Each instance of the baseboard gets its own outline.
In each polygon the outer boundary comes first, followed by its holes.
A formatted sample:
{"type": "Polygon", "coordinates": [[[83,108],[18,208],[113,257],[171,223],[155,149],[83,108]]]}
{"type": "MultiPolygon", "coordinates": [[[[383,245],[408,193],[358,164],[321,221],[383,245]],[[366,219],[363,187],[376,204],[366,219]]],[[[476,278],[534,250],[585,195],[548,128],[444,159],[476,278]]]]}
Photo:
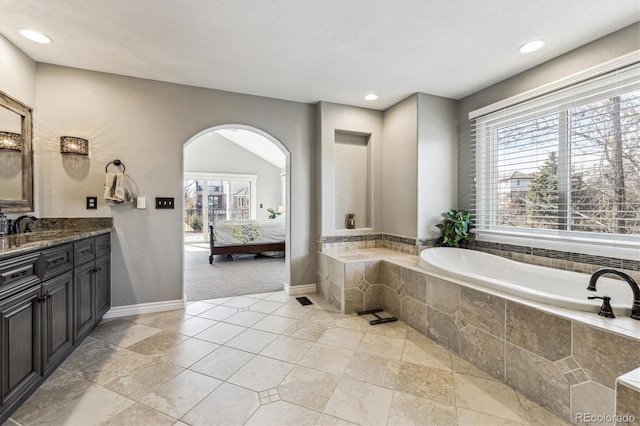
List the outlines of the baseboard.
{"type": "Polygon", "coordinates": [[[285,293],[290,296],[300,295],[305,294],[316,293],[316,283],[295,286],[291,286],[287,283],[285,283],[285,293]]]}
{"type": "Polygon", "coordinates": [[[183,299],[176,300],[167,301],[146,303],[133,305],[128,305],[113,307],[106,313],[103,318],[111,318],[142,314],[165,311],[181,309],[184,309],[185,303],[183,299]]]}

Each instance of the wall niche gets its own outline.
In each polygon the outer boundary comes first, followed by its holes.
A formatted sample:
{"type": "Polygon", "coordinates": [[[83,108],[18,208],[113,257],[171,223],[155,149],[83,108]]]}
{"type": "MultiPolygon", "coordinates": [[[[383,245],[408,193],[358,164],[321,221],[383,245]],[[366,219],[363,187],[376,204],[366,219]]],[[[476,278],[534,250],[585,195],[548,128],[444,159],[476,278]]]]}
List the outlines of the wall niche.
{"type": "Polygon", "coordinates": [[[336,230],[348,229],[347,214],[355,214],[355,229],[372,228],[371,183],[372,179],[371,170],[371,134],[336,129],[334,143],[334,163],[335,201],[334,206],[336,230]]]}

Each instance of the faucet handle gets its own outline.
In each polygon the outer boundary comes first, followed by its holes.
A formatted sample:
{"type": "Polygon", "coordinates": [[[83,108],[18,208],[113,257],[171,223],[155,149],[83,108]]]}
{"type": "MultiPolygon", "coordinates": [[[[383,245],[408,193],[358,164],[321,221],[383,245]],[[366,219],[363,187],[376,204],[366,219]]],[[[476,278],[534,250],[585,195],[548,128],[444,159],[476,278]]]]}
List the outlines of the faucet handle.
{"type": "Polygon", "coordinates": [[[610,304],[611,297],[605,296],[601,297],[597,296],[588,296],[588,299],[592,300],[593,299],[602,299],[603,301],[602,305],[599,312],[598,311],[598,315],[609,318],[615,318],[612,308],[610,304]]]}

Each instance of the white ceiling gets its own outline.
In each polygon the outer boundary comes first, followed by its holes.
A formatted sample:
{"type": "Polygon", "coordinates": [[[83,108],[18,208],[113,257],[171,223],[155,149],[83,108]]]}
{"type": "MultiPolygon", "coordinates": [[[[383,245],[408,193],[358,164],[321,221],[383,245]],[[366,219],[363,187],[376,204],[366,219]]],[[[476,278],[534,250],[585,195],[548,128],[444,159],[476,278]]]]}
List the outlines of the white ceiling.
{"type": "Polygon", "coordinates": [[[325,101],[384,110],[412,93],[421,92],[458,99],[582,45],[640,20],[640,2],[636,0],[390,0],[383,1],[345,0],[0,0],[0,32],[36,61],[124,75],[310,103],[325,101]],[[18,28],[36,29],[53,38],[52,45],[39,45],[18,36],[18,28]],[[540,51],[525,56],[516,51],[519,45],[534,38],[544,38],[547,45],[540,51]],[[370,91],[378,92],[381,99],[371,102],[363,101],[363,95],[370,91]]]}

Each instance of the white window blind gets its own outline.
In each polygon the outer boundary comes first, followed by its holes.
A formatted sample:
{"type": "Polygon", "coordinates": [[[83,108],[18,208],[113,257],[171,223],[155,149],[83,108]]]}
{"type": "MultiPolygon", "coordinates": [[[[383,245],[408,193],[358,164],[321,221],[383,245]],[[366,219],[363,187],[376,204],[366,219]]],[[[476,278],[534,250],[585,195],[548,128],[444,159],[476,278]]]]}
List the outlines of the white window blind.
{"type": "Polygon", "coordinates": [[[596,244],[605,241],[632,245],[640,242],[640,64],[634,64],[539,97],[477,118],[472,121],[472,152],[475,178],[473,192],[476,198],[471,203],[477,233],[482,234],[521,236],[531,239],[561,239],[569,241],[585,241],[596,244]]]}

